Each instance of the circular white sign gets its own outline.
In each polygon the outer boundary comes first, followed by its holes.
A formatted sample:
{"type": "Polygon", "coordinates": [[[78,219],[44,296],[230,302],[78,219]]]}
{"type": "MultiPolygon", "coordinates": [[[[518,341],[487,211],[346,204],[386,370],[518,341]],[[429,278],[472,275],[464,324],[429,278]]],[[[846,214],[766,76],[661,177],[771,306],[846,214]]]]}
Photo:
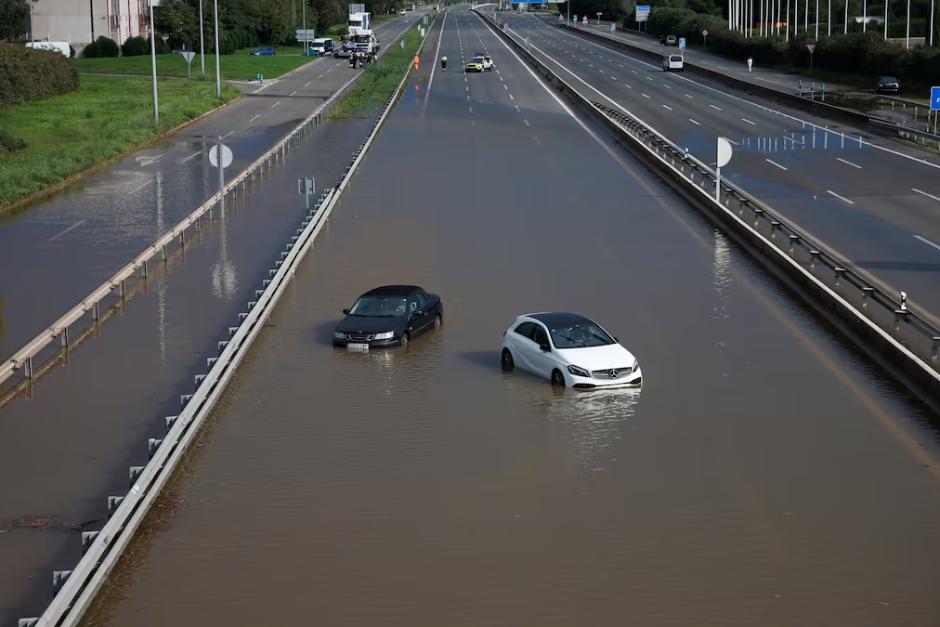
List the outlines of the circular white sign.
{"type": "Polygon", "coordinates": [[[708,31],[707,29],[703,29],[702,32],[703,37],[707,37],[708,33],[708,31]]]}
{"type": "MultiPolygon", "coordinates": [[[[228,146],[221,144],[222,154],[222,169],[226,168],[231,165],[233,158],[233,154],[231,150],[228,146]]],[[[213,167],[218,167],[218,153],[219,145],[213,145],[209,152],[209,158],[210,162],[213,167]]]]}

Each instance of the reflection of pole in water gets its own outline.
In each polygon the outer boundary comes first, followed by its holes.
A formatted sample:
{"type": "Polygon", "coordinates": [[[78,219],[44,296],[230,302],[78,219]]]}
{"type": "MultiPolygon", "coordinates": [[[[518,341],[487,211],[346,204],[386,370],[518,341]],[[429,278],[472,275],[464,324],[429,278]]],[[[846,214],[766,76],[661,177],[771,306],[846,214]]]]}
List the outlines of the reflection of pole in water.
{"type": "Polygon", "coordinates": [[[714,254],[712,267],[713,285],[719,298],[719,304],[713,309],[715,319],[724,319],[730,317],[726,307],[730,304],[730,296],[729,291],[732,281],[730,270],[731,258],[731,251],[726,237],[719,231],[714,230],[714,254]]]}
{"type": "MultiPolygon", "coordinates": [[[[167,287],[165,274],[158,290],[158,330],[160,359],[161,363],[166,364],[166,295],[167,287]]],[[[158,169],[155,176],[156,214],[156,225],[157,237],[161,236],[165,231],[165,213],[163,205],[162,184],[162,172],[158,169]]]]}
{"type": "Polygon", "coordinates": [[[228,300],[234,296],[238,285],[236,268],[233,262],[228,258],[227,249],[227,239],[226,216],[225,211],[220,211],[220,243],[219,258],[212,268],[212,290],[214,295],[223,300],[228,300]]]}
{"type": "Polygon", "coordinates": [[[4,308],[4,301],[0,299],[0,339],[2,339],[4,334],[5,327],[4,308]]]}

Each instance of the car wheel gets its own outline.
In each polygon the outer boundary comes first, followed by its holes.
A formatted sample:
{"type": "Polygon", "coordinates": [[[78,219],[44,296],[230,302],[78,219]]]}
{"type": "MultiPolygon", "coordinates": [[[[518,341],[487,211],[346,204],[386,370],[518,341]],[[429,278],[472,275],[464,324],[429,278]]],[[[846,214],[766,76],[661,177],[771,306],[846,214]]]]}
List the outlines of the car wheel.
{"type": "Polygon", "coordinates": [[[501,355],[501,365],[503,372],[512,372],[514,369],[514,361],[511,353],[508,349],[504,348],[501,355]]]}
{"type": "Polygon", "coordinates": [[[556,369],[552,371],[551,379],[551,383],[553,387],[566,387],[565,380],[560,370],[556,369]]]}
{"type": "Polygon", "coordinates": [[[406,332],[401,336],[400,341],[400,346],[405,347],[408,345],[410,338],[408,333],[406,332]]]}
{"type": "Polygon", "coordinates": [[[437,314],[435,317],[434,321],[433,326],[435,329],[439,329],[442,325],[442,318],[441,314],[437,314]]]}

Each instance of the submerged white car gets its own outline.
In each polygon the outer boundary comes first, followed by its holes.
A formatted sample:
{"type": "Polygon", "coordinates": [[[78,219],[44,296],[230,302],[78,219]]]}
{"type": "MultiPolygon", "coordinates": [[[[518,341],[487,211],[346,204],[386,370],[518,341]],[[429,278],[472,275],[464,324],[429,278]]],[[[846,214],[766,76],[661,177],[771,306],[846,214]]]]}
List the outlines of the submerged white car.
{"type": "Polygon", "coordinates": [[[643,374],[635,357],[599,325],[581,315],[558,312],[544,312],[520,315],[504,333],[501,354],[501,366],[506,373],[517,367],[550,380],[553,385],[565,387],[588,388],[623,386],[640,386],[643,374]]]}

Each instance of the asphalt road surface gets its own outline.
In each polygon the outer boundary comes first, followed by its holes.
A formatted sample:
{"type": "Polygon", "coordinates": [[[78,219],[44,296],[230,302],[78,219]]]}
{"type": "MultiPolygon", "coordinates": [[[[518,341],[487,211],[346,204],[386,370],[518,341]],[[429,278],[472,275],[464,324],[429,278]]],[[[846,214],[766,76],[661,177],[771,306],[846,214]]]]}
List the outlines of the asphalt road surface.
{"type": "MultiPolygon", "coordinates": [[[[218,189],[218,175],[208,162],[208,148],[221,137],[235,155],[229,174],[243,170],[356,74],[346,59],[320,58],[286,76],[254,88],[244,98],[166,138],[156,145],[133,152],[112,166],[21,212],[0,218],[0,267],[12,270],[0,276],[0,316],[0,359],[5,359],[70,308],[218,189]]],[[[378,26],[377,35],[387,45],[415,21],[415,13],[378,26]]],[[[346,154],[336,156],[345,162],[346,154]]]]}
{"type": "Polygon", "coordinates": [[[940,325],[940,159],[936,154],[905,146],[737,92],[725,86],[686,74],[663,72],[661,67],[590,41],[568,31],[550,26],[536,16],[502,13],[499,18],[531,43],[532,50],[583,95],[604,105],[631,112],[706,163],[714,164],[716,138],[723,135],[734,143],[734,157],[721,173],[767,203],[790,221],[816,237],[835,254],[893,293],[901,290],[936,323],[940,325]]]}
{"type": "Polygon", "coordinates": [[[447,15],[439,54],[450,58],[449,69],[431,74],[436,55],[431,48],[313,251],[188,461],[115,576],[88,624],[149,626],[174,624],[471,625],[881,625],[933,626],[940,618],[940,471],[935,420],[860,353],[843,343],[802,304],[630,157],[568,111],[473,14],[455,10],[447,15]],[[552,309],[579,311],[604,323],[640,359],[645,373],[642,391],[580,393],[558,390],[521,372],[503,374],[497,362],[501,333],[517,313],[552,309]],[[444,297],[444,327],[399,349],[352,353],[331,347],[330,334],[344,307],[368,287],[415,282],[444,297]],[[463,75],[459,64],[476,51],[488,52],[497,64],[494,73],[463,75]]]}

